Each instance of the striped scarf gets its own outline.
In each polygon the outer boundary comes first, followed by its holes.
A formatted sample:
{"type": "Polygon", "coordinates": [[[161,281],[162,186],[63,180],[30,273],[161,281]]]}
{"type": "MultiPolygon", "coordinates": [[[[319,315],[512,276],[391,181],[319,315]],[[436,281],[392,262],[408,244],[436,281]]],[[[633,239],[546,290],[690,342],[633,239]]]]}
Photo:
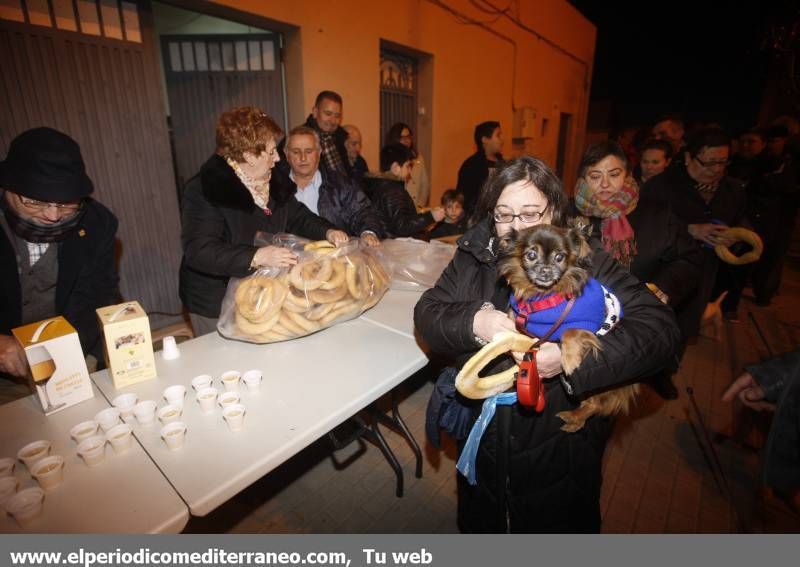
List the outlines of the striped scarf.
{"type": "Polygon", "coordinates": [[[337,147],[332,133],[324,132],[320,132],[320,138],[322,155],[329,170],[338,172],[346,175],[346,170],[340,154],[337,147]]]}
{"type": "Polygon", "coordinates": [[[637,252],[635,233],[626,216],[632,212],[637,207],[639,196],[639,187],[633,177],[627,176],[620,190],[607,199],[600,200],[584,179],[580,178],[577,183],[575,193],[575,205],[582,215],[601,218],[601,235],[604,248],[618,261],[628,268],[637,252]]]}
{"type": "Polygon", "coordinates": [[[268,206],[270,188],[269,183],[260,182],[252,179],[246,175],[237,162],[228,156],[223,156],[228,164],[233,170],[239,180],[251,195],[256,205],[263,210],[266,215],[271,215],[271,211],[268,206]]]}

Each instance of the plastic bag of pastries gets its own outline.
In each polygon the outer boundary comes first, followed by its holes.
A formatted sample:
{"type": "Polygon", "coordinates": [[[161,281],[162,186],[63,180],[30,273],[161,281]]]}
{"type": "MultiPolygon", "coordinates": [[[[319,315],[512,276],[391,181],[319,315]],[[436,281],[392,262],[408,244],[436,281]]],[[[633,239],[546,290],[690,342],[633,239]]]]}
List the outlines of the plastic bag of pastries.
{"type": "Polygon", "coordinates": [[[278,234],[271,238],[271,244],[289,248],[298,254],[298,264],[289,268],[263,268],[244,278],[230,278],[217,327],[224,337],[256,343],[270,343],[301,337],[356,317],[376,304],[389,287],[390,278],[378,252],[361,245],[359,239],[352,239],[344,246],[337,248],[326,241],[313,242],[290,235],[278,234]]]}

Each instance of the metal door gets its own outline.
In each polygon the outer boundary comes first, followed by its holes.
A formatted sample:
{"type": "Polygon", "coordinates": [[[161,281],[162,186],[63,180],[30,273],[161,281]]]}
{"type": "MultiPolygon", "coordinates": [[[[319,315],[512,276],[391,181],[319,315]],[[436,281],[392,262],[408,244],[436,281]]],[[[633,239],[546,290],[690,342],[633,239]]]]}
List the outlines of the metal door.
{"type": "MultiPolygon", "coordinates": [[[[3,0],[0,8],[0,155],[5,155],[11,140],[25,129],[47,125],[71,135],[79,144],[95,187],[94,197],[110,208],[119,219],[118,243],[121,290],[126,299],[138,299],[148,311],[178,312],[181,308],[178,296],[178,270],[181,258],[180,223],[157,61],[154,50],[150,4],[144,0],[137,3],[113,0],[3,0]]],[[[157,326],[163,321],[156,317],[150,322],[157,326]]]]}

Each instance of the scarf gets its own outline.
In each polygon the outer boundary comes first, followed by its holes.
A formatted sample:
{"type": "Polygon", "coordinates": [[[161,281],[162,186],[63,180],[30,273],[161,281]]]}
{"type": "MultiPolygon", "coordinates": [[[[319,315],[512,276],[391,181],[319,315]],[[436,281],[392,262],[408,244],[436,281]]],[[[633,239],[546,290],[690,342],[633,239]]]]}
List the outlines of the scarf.
{"type": "Polygon", "coordinates": [[[72,216],[52,225],[43,224],[17,215],[6,203],[0,194],[0,206],[3,210],[8,225],[15,234],[27,242],[34,243],[50,243],[62,241],[77,229],[87,209],[82,205],[72,216]]]}
{"type": "Polygon", "coordinates": [[[255,180],[246,175],[238,164],[228,156],[223,156],[228,164],[233,170],[237,177],[251,195],[256,205],[263,210],[266,215],[272,215],[271,211],[268,206],[270,189],[269,182],[264,182],[255,180]]]}
{"type": "Polygon", "coordinates": [[[707,205],[711,202],[717,189],[720,183],[718,182],[714,184],[708,184],[696,183],[695,187],[701,197],[707,205]]]}
{"type": "Polygon", "coordinates": [[[622,189],[607,199],[599,200],[584,178],[579,179],[576,186],[575,197],[575,204],[580,213],[592,217],[599,217],[601,221],[601,237],[604,248],[618,261],[628,268],[637,253],[635,235],[626,215],[631,213],[637,207],[639,196],[639,187],[633,177],[629,176],[625,179],[622,189]]]}
{"type": "Polygon", "coordinates": [[[322,154],[324,160],[330,171],[335,171],[346,175],[346,170],[342,161],[341,156],[335,143],[333,133],[323,132],[319,132],[322,154]]]}

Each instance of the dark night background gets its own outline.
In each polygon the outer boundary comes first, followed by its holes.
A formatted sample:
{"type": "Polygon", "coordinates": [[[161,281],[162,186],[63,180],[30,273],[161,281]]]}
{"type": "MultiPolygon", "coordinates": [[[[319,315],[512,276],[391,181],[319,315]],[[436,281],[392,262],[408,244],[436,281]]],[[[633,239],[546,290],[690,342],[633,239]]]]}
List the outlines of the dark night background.
{"type": "Polygon", "coordinates": [[[798,115],[800,72],[800,36],[800,2],[796,0],[772,0],[733,2],[707,1],[636,2],[627,1],[569,0],[598,28],[589,120],[589,130],[611,130],[652,124],[660,115],[679,112],[689,122],[716,122],[733,133],[761,122],[767,122],[782,114],[798,115]]]}

